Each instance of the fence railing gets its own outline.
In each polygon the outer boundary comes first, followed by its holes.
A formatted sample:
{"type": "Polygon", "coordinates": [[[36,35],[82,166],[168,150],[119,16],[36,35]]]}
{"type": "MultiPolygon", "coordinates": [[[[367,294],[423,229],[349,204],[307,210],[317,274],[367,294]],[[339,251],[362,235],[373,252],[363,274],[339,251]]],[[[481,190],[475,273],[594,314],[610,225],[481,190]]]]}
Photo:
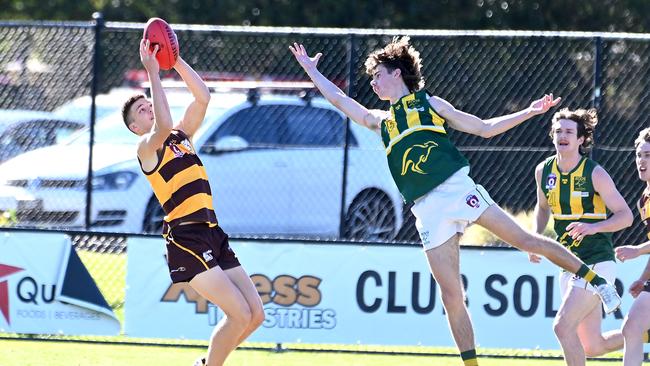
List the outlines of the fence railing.
{"type": "MultiPolygon", "coordinates": [[[[639,131],[647,125],[650,35],[571,32],[532,32],[323,29],[173,25],[180,41],[180,55],[208,81],[307,81],[306,76],[287,49],[290,42],[303,42],[310,53],[324,52],[319,66],[322,72],[364,105],[374,108],[388,108],[373,93],[363,67],[365,56],[397,35],[411,35],[413,45],[421,52],[427,91],[451,102],[456,108],[486,118],[518,111],[547,91],[563,97],[563,108],[598,107],[599,121],[592,157],[604,166],[632,208],[643,186],[635,176],[633,142],[639,131]]],[[[100,17],[89,23],[0,22],[0,126],[1,171],[0,209],[15,217],[18,226],[95,230],[119,233],[156,232],[162,213],[135,160],[135,138],[122,124],[119,108],[129,94],[139,92],[146,77],[139,60],[138,45],[144,24],[105,22],[100,17]],[[17,119],[40,122],[12,124],[17,119]],[[92,128],[67,136],[83,126],[92,128]]],[[[267,88],[256,93],[217,88],[201,132],[194,141],[208,169],[221,225],[234,236],[306,237],[328,239],[349,238],[373,242],[418,242],[410,207],[404,206],[386,168],[384,152],[377,137],[347,121],[312,92],[294,95],[267,88]]],[[[472,163],[472,177],[488,190],[497,203],[515,212],[532,210],[535,202],[534,166],[554,151],[548,135],[551,116],[550,112],[489,140],[451,130],[451,138],[472,163]]],[[[634,226],[615,235],[616,244],[635,244],[645,239],[637,212],[634,226]]],[[[169,92],[173,117],[180,118],[187,102],[185,93],[169,92]]],[[[165,78],[178,79],[174,72],[163,72],[165,78]]]]}

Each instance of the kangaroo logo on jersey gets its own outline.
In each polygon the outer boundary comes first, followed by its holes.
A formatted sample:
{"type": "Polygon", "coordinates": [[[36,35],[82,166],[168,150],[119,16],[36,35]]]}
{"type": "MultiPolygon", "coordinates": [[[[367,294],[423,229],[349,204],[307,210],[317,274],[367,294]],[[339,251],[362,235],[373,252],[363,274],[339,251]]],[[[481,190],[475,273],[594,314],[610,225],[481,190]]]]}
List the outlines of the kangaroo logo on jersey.
{"type": "Polygon", "coordinates": [[[420,164],[427,162],[432,149],[438,146],[437,142],[432,141],[428,141],[423,144],[416,144],[409,148],[404,152],[403,159],[402,170],[401,175],[404,176],[409,171],[420,174],[428,174],[420,168],[420,164]]]}
{"type": "Polygon", "coordinates": [[[575,176],[574,179],[573,185],[574,185],[573,189],[576,191],[584,191],[586,188],[586,184],[587,182],[586,177],[579,176],[575,176]]]}
{"type": "Polygon", "coordinates": [[[547,188],[545,189],[550,190],[554,189],[557,184],[557,177],[555,174],[551,173],[547,176],[546,187],[547,188]]]}

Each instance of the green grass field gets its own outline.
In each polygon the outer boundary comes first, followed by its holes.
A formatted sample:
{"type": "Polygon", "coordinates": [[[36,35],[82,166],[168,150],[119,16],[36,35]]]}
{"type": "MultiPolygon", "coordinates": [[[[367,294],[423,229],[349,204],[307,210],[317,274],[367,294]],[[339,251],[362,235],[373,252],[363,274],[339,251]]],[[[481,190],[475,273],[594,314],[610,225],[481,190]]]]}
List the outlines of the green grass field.
{"type": "MultiPolygon", "coordinates": [[[[106,366],[113,365],[128,366],[133,365],[180,366],[186,365],[191,366],[193,362],[204,350],[199,348],[160,346],[100,344],[77,342],[62,342],[23,340],[0,340],[0,366],[39,366],[43,365],[54,366],[72,366],[81,365],[106,366]]],[[[336,365],[343,366],[387,366],[392,365],[425,366],[463,366],[458,356],[445,357],[385,355],[292,351],[282,352],[243,350],[236,350],[225,365],[232,366],[301,366],[305,365],[314,366],[336,365]]],[[[556,366],[565,365],[562,360],[505,359],[501,358],[479,358],[481,366],[512,366],[519,365],[542,366],[556,366]]],[[[588,364],[611,365],[615,363],[604,361],[589,361],[588,364]]]]}

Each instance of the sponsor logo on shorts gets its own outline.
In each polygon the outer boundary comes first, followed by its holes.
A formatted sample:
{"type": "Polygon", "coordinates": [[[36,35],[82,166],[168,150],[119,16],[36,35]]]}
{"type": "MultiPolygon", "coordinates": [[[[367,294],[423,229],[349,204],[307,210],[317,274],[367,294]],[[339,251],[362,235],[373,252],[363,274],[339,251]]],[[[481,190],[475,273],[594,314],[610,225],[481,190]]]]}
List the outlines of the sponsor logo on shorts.
{"type": "Polygon", "coordinates": [[[186,268],[184,267],[178,267],[180,268],[170,270],[170,273],[179,272],[185,272],[186,270],[186,268]]]}
{"type": "Polygon", "coordinates": [[[480,202],[477,196],[473,194],[471,194],[466,197],[466,201],[467,205],[473,208],[479,208],[480,206],[480,202]]]}
{"type": "Polygon", "coordinates": [[[420,232],[420,235],[423,246],[424,245],[430,244],[430,240],[429,236],[430,232],[428,231],[422,231],[424,232],[420,232]]]}
{"type": "Polygon", "coordinates": [[[554,174],[552,173],[548,175],[546,183],[546,188],[547,190],[551,190],[554,189],[557,183],[557,176],[554,174]]]}
{"type": "Polygon", "coordinates": [[[204,252],[203,251],[202,255],[205,261],[208,262],[212,260],[213,260],[212,251],[213,250],[208,250],[204,252]]]}

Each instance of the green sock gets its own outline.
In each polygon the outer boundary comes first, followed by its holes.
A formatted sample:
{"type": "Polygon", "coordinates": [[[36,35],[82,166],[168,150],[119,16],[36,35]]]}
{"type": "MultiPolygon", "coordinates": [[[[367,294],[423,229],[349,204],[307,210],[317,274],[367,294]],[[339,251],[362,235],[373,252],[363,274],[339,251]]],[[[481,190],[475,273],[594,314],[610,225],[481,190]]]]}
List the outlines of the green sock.
{"type": "Polygon", "coordinates": [[[475,349],[471,349],[460,353],[460,355],[463,361],[465,366],[478,366],[478,362],[475,349]]]}
{"type": "Polygon", "coordinates": [[[583,264],[582,264],[578,271],[577,270],[576,275],[584,279],[594,286],[598,286],[606,283],[606,280],[598,275],[590,269],[587,265],[583,264]]]}

